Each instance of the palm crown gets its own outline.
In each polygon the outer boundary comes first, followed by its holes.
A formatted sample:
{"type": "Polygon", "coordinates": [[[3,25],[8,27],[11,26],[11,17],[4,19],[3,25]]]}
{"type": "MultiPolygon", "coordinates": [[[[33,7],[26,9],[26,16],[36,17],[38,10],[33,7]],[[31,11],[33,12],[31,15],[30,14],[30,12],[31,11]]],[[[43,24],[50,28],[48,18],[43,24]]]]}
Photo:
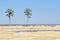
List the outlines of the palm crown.
{"type": "Polygon", "coordinates": [[[32,10],[28,8],[26,8],[24,12],[27,17],[28,15],[28,18],[31,18],[32,14],[32,12],[31,14],[32,10]]]}
{"type": "Polygon", "coordinates": [[[9,16],[7,17],[12,16],[13,16],[14,11],[10,8],[8,8],[6,12],[7,13],[6,16],[9,16]]]}

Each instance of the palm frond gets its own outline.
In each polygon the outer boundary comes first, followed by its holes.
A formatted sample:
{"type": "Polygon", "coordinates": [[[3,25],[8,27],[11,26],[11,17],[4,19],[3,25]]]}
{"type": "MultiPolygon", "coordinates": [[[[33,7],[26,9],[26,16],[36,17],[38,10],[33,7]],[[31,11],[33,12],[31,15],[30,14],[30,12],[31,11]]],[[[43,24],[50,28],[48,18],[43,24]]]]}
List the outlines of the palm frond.
{"type": "Polygon", "coordinates": [[[6,12],[4,13],[9,13],[5,15],[9,16],[13,16],[14,12],[11,8],[8,8],[6,12]]]}
{"type": "Polygon", "coordinates": [[[7,13],[6,16],[9,16],[7,13]]]}

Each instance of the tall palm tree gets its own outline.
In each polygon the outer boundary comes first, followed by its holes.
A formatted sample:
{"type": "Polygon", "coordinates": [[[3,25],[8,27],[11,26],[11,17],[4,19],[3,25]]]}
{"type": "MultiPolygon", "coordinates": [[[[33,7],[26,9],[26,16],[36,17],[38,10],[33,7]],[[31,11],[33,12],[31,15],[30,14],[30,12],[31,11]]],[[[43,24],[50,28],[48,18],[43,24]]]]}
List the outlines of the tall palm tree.
{"type": "Polygon", "coordinates": [[[33,11],[29,8],[26,8],[24,12],[27,17],[27,22],[29,22],[29,18],[31,18],[32,14],[31,12],[33,11]]]}
{"type": "Polygon", "coordinates": [[[9,26],[10,24],[10,17],[14,15],[14,11],[10,8],[8,8],[5,13],[7,13],[6,16],[8,16],[9,20],[9,26]]]}

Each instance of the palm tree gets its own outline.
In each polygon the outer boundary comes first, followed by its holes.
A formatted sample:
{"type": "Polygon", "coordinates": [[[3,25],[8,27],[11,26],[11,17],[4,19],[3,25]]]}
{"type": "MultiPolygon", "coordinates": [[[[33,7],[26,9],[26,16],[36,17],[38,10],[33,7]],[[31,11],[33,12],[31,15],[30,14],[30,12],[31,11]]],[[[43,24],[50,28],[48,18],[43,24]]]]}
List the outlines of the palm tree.
{"type": "Polygon", "coordinates": [[[31,12],[33,11],[29,8],[26,8],[24,12],[27,17],[27,22],[29,22],[29,18],[31,18],[32,14],[31,12]]]}
{"type": "Polygon", "coordinates": [[[5,13],[7,13],[6,16],[8,16],[9,20],[9,26],[10,24],[10,17],[13,16],[14,12],[11,8],[8,8],[5,13]]]}

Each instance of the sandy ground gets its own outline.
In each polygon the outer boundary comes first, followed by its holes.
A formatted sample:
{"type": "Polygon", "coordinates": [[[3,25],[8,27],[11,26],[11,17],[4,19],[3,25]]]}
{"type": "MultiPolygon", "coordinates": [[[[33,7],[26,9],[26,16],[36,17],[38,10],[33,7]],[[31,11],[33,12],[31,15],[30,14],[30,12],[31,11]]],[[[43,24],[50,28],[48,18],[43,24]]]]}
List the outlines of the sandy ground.
{"type": "Polygon", "coordinates": [[[51,27],[45,26],[0,26],[0,40],[60,40],[60,31],[55,31],[57,32],[53,31],[46,31],[44,32],[45,31],[37,32],[14,32],[17,30],[59,30],[60,28],[60,26],[51,27]]]}

